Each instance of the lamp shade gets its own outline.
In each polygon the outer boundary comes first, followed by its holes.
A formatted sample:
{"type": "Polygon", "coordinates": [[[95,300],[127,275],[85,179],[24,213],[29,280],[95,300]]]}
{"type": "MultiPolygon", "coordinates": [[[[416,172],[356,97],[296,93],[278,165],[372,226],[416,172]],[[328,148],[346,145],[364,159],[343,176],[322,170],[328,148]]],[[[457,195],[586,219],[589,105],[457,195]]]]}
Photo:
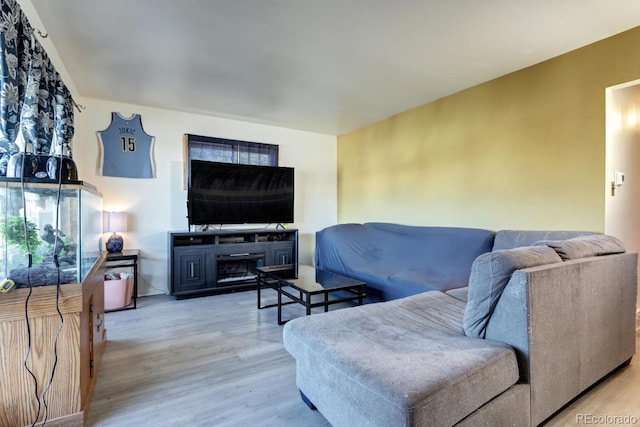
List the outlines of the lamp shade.
{"type": "Polygon", "coordinates": [[[103,222],[105,232],[111,232],[115,233],[120,232],[127,232],[127,214],[124,212],[105,212],[103,217],[104,223],[103,222]]]}

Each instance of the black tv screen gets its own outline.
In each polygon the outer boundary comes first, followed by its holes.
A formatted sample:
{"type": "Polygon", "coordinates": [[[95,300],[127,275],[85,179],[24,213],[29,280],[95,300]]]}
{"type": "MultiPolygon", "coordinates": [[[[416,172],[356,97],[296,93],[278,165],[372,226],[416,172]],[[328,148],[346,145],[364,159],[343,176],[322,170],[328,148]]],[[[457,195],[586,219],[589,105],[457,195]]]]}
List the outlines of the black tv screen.
{"type": "Polygon", "coordinates": [[[188,193],[189,225],[226,224],[277,223],[294,223],[294,168],[223,163],[197,160],[191,160],[188,193]]]}

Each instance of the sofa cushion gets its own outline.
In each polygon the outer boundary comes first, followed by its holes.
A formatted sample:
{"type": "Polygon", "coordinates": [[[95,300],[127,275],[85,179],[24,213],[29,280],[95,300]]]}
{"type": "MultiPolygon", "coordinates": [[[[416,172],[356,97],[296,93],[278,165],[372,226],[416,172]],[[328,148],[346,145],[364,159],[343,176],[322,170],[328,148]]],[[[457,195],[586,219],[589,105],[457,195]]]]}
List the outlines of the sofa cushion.
{"type": "Polygon", "coordinates": [[[625,252],[625,248],[621,241],[614,237],[609,235],[593,235],[589,236],[581,236],[565,240],[548,240],[537,242],[536,245],[544,245],[554,249],[563,260],[568,260],[577,259],[595,256],[600,256],[625,252]]]}
{"type": "Polygon", "coordinates": [[[440,292],[427,292],[413,296],[382,303],[365,305],[294,319],[285,325],[283,335],[285,348],[297,359],[297,385],[333,426],[370,425],[453,425],[478,408],[516,383],[519,377],[516,359],[512,348],[501,343],[465,337],[462,330],[463,302],[440,292]]]}
{"type": "Polygon", "coordinates": [[[585,231],[573,231],[551,230],[501,230],[496,233],[492,250],[497,250],[510,249],[518,247],[530,246],[539,241],[544,240],[564,240],[578,236],[595,234],[593,232],[585,231]]]}
{"type": "Polygon", "coordinates": [[[529,246],[526,247],[495,251],[481,255],[474,260],[470,275],[466,307],[464,315],[464,331],[466,336],[484,338],[487,324],[495,306],[512,274],[516,270],[540,265],[561,262],[560,258],[553,249],[543,246],[529,246]]]}

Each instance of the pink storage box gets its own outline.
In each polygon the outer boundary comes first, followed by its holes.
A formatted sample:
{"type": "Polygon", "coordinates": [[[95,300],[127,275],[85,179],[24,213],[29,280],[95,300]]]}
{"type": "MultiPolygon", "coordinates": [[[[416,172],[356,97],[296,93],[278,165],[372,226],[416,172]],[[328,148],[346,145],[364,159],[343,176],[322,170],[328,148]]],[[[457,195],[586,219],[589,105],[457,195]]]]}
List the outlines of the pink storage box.
{"type": "Polygon", "coordinates": [[[132,303],[133,285],[133,278],[126,278],[128,279],[110,280],[104,280],[104,307],[105,311],[120,309],[132,303]]]}

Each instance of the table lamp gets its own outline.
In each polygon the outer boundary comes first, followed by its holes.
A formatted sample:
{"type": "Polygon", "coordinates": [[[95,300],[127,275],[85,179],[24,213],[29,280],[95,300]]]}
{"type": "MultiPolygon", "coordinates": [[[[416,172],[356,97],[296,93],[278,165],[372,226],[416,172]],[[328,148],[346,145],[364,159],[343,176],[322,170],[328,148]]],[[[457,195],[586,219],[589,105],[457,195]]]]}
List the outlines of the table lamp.
{"type": "Polygon", "coordinates": [[[105,232],[112,232],[105,245],[107,251],[111,253],[114,252],[121,252],[123,248],[123,238],[115,233],[120,232],[127,232],[127,215],[123,212],[104,212],[104,222],[105,232]]]}

